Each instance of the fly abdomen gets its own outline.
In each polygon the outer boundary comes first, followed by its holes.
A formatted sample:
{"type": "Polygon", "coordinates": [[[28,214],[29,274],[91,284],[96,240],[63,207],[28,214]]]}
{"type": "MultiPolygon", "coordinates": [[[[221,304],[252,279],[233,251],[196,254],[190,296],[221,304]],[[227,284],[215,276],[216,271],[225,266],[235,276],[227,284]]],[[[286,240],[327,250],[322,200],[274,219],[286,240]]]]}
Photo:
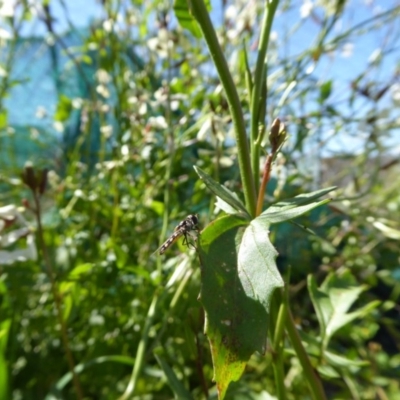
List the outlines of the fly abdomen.
{"type": "Polygon", "coordinates": [[[159,250],[159,254],[161,255],[171,246],[180,238],[183,234],[182,230],[176,230],[163,244],[160,248],[159,250]]]}

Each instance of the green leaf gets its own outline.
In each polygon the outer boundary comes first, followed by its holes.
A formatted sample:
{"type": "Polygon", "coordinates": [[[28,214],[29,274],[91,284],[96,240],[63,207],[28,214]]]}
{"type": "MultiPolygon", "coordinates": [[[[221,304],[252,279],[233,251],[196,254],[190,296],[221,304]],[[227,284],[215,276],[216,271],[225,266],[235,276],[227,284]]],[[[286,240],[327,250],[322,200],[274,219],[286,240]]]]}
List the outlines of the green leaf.
{"type": "Polygon", "coordinates": [[[321,336],[323,340],[323,349],[327,347],[330,339],[339,329],[356,319],[365,315],[378,306],[381,302],[375,301],[369,303],[365,306],[349,314],[348,311],[352,305],[358,298],[361,293],[365,290],[365,286],[355,286],[356,282],[355,283],[349,274],[344,274],[339,277],[330,273],[320,288],[316,288],[315,278],[311,275],[308,276],[308,288],[313,305],[316,311],[317,316],[321,329],[321,336]]]}
{"type": "Polygon", "coordinates": [[[63,312],[63,317],[66,321],[69,317],[73,308],[73,305],[79,303],[79,294],[81,286],[77,284],[78,280],[82,279],[82,276],[88,274],[93,268],[93,264],[89,263],[83,263],[74,268],[68,275],[68,279],[60,284],[60,291],[63,295],[63,303],[64,307],[63,312]]]}
{"type": "Polygon", "coordinates": [[[248,92],[249,103],[250,105],[253,88],[253,80],[251,71],[249,63],[246,49],[245,42],[243,42],[242,49],[240,53],[239,64],[241,72],[245,74],[247,91],[249,91],[248,92]]]}
{"type": "Polygon", "coordinates": [[[162,349],[155,349],[154,354],[156,359],[158,363],[162,369],[167,379],[169,385],[174,394],[175,394],[175,398],[180,399],[187,399],[189,400],[193,398],[190,393],[180,381],[173,370],[161,355],[163,351],[162,349]]]}
{"type": "MultiPolygon", "coordinates": [[[[6,355],[8,341],[11,325],[11,318],[4,319],[4,315],[0,323],[0,398],[5,399],[9,398],[9,368],[7,360],[6,355]]],[[[0,281],[0,311],[4,312],[10,305],[9,300],[7,294],[7,288],[4,281],[0,281]]]]}
{"type": "Polygon", "coordinates": [[[275,263],[276,258],[278,254],[269,239],[269,224],[262,218],[255,218],[245,230],[240,247],[238,257],[238,274],[244,290],[247,296],[261,303],[265,308],[268,313],[269,310],[269,302],[274,290],[278,287],[283,287],[284,283],[275,263]]]}
{"type": "Polygon", "coordinates": [[[330,379],[328,380],[336,379],[340,379],[341,375],[336,371],[336,369],[329,365],[319,365],[317,368],[318,373],[325,379],[330,379]]]}
{"type": "Polygon", "coordinates": [[[338,368],[357,368],[364,367],[369,365],[369,361],[359,360],[355,360],[349,359],[337,354],[327,351],[324,352],[324,357],[329,363],[331,365],[338,368]]]}
{"type": "Polygon", "coordinates": [[[270,224],[275,224],[296,218],[313,209],[319,206],[327,203],[331,201],[331,198],[316,202],[315,200],[320,197],[325,195],[337,187],[331,187],[329,188],[320,190],[306,194],[303,194],[290,199],[279,202],[271,206],[258,217],[263,219],[270,224]]]}
{"type": "Polygon", "coordinates": [[[153,200],[150,205],[150,209],[152,209],[158,216],[162,216],[164,212],[165,206],[164,202],[153,200]]]}
{"type": "Polygon", "coordinates": [[[7,341],[11,326],[11,318],[4,320],[0,323],[0,398],[3,399],[9,398],[8,395],[9,384],[8,363],[6,357],[5,357],[7,341]]]}
{"type": "Polygon", "coordinates": [[[198,167],[194,166],[194,169],[201,179],[209,189],[212,192],[219,197],[228,204],[236,211],[244,213],[249,216],[246,209],[244,205],[235,193],[232,192],[224,186],[215,181],[214,179],[198,167]]]}
{"type": "Polygon", "coordinates": [[[66,121],[69,117],[71,113],[72,107],[72,102],[70,98],[64,95],[60,95],[59,100],[57,106],[56,112],[54,117],[56,121],[60,121],[62,122],[66,121]]]}
{"type": "Polygon", "coordinates": [[[81,275],[90,273],[94,267],[94,264],[92,263],[83,263],[78,265],[69,272],[68,279],[73,280],[75,280],[81,277],[81,275]]]}
{"type": "MultiPolygon", "coordinates": [[[[184,28],[190,31],[196,38],[201,38],[202,34],[201,30],[197,22],[190,12],[189,3],[190,0],[175,0],[173,8],[177,19],[180,25],[184,28]]],[[[208,10],[210,7],[210,3],[208,0],[206,3],[208,10]]]]}
{"type": "Polygon", "coordinates": [[[221,210],[228,214],[237,214],[237,210],[219,197],[218,195],[215,204],[216,208],[217,207],[221,210]]]}
{"type": "Polygon", "coordinates": [[[275,261],[277,253],[268,239],[268,226],[257,218],[249,224],[247,219],[238,215],[228,215],[215,221],[205,228],[200,237],[199,253],[201,266],[202,282],[200,298],[206,312],[206,333],[210,342],[214,368],[214,379],[217,383],[220,398],[222,399],[230,382],[239,379],[250,356],[256,351],[263,352],[265,348],[268,322],[268,310],[270,299],[274,289],[284,284],[276,268],[275,261]]]}
{"type": "Polygon", "coordinates": [[[7,110],[4,109],[0,111],[0,129],[3,129],[7,127],[8,121],[8,115],[7,110]]]}
{"type": "Polygon", "coordinates": [[[329,97],[332,91],[332,81],[330,80],[325,82],[320,86],[319,102],[322,103],[329,97]]]}
{"type": "Polygon", "coordinates": [[[400,230],[390,226],[391,223],[393,225],[397,222],[393,221],[389,221],[383,219],[372,221],[372,225],[376,228],[381,231],[383,235],[389,238],[396,240],[400,240],[400,230]]]}
{"type": "Polygon", "coordinates": [[[329,321],[332,316],[333,310],[331,302],[329,296],[321,290],[318,289],[315,279],[313,275],[309,275],[307,280],[310,297],[313,304],[320,327],[321,331],[321,337],[325,336],[327,325],[329,321]]]}

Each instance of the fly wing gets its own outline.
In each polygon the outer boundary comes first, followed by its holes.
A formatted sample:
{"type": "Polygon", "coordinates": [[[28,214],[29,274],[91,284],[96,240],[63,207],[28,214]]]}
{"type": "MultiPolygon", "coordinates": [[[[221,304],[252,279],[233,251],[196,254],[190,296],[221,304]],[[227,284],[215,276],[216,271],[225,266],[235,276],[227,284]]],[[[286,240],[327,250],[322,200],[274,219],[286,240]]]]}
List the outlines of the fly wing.
{"type": "Polygon", "coordinates": [[[178,230],[175,230],[173,234],[154,252],[151,254],[153,255],[157,253],[158,253],[161,255],[179,239],[183,234],[183,233],[182,229],[178,230]]]}

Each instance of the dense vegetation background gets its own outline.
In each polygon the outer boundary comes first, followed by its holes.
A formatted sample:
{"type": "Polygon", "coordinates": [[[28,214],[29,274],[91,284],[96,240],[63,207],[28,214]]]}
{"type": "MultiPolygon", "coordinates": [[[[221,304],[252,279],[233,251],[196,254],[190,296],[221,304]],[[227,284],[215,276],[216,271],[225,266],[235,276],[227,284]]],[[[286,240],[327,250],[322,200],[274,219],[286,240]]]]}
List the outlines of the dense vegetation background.
{"type": "MultiPolygon", "coordinates": [[[[197,258],[180,244],[161,259],[151,255],[178,223],[190,213],[199,213],[202,228],[219,215],[214,198],[192,168],[196,165],[237,194],[242,192],[232,121],[225,95],[202,36],[196,37],[178,23],[172,5],[166,2],[104,1],[99,4],[101,18],[94,19],[86,29],[77,29],[63,2],[6,2],[1,6],[0,123],[0,200],[2,228],[0,272],[0,398],[24,399],[55,398],[115,399],[127,392],[127,398],[162,399],[183,396],[198,399],[216,396],[211,355],[204,333],[204,314],[197,298],[200,288],[200,272],[197,258]],[[60,33],[52,8],[61,6],[68,29],[60,33]],[[27,104],[48,103],[22,118],[21,95],[27,104]],[[43,177],[41,169],[48,169],[46,190],[36,189],[43,177]],[[23,167],[28,160],[35,165],[35,179],[28,168],[22,180],[23,167]],[[35,36],[37,26],[46,33],[35,36]],[[41,79],[50,84],[43,89],[41,79]]],[[[315,189],[337,185],[333,202],[295,221],[271,228],[271,240],[279,252],[278,267],[287,285],[290,309],[307,354],[321,377],[327,399],[399,399],[400,387],[400,196],[398,108],[399,98],[399,8],[394,1],[379,6],[355,1],[279,2],[268,48],[266,127],[278,116],[285,123],[289,137],[275,162],[264,205],[315,189]],[[316,305],[329,297],[341,322],[327,316],[316,305]]],[[[254,69],[261,22],[265,6],[264,2],[211,2],[213,21],[238,91],[247,123],[250,109],[248,71],[254,69]]],[[[253,354],[242,378],[230,386],[227,399],[267,399],[277,395],[274,353],[267,347],[266,355],[253,354]]],[[[288,399],[310,399],[299,358],[287,339],[282,347],[284,373],[281,377],[288,399]]],[[[268,152],[268,140],[262,146],[268,152]]]]}

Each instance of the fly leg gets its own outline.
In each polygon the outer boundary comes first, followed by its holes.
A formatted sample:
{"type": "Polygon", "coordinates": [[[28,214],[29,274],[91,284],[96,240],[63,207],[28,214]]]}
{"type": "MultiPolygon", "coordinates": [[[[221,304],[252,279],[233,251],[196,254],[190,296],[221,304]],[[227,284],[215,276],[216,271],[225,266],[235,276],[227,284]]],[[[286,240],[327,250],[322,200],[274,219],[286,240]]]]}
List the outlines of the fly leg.
{"type": "Polygon", "coordinates": [[[183,243],[185,246],[186,244],[188,248],[192,248],[196,250],[197,252],[197,248],[195,243],[195,239],[191,236],[190,232],[185,232],[184,235],[183,243]]]}

